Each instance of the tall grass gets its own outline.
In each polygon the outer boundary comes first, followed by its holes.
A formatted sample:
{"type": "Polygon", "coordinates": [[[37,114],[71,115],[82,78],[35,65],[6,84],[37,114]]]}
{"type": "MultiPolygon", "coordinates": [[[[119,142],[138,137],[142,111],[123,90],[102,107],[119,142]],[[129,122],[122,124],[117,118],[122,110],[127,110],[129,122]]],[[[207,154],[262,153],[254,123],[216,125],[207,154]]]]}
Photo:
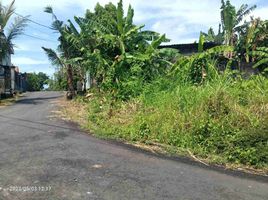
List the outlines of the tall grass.
{"type": "Polygon", "coordinates": [[[234,78],[229,75],[221,75],[209,81],[198,85],[188,83],[176,78],[169,78],[167,77],[159,79],[145,87],[143,93],[138,97],[127,102],[112,102],[112,99],[106,94],[99,94],[88,103],[88,128],[101,136],[133,141],[137,141],[147,143],[160,143],[185,151],[190,151],[202,158],[219,163],[231,163],[247,165],[259,168],[268,168],[268,80],[261,76],[254,76],[247,80],[244,80],[238,77],[234,78]]]}

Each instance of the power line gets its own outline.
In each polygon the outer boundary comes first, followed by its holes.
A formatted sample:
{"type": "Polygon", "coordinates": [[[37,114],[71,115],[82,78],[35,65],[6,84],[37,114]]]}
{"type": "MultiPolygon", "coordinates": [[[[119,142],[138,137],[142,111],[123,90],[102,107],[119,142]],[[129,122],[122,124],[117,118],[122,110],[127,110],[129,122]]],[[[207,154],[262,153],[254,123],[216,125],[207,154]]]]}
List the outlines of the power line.
{"type": "MultiPolygon", "coordinates": [[[[23,33],[24,36],[25,34],[25,36],[40,40],[44,41],[57,42],[49,39],[46,39],[31,35],[23,33]]],[[[37,25],[47,28],[51,30],[51,27],[47,26],[33,20],[29,19],[27,20],[37,25]]],[[[20,17],[21,17],[25,18],[23,17],[26,17],[18,13],[15,12],[13,13],[20,17]]]]}
{"type": "Polygon", "coordinates": [[[29,37],[40,40],[44,41],[57,42],[49,39],[46,39],[35,36],[29,35],[24,33],[22,34],[28,37],[29,37]]]}
{"type": "MultiPolygon", "coordinates": [[[[46,25],[44,25],[40,23],[30,19],[27,20],[37,25],[47,28],[51,30],[51,27],[50,27],[46,25]]],[[[16,14],[16,15],[24,18],[25,16],[22,15],[15,12],[13,13],[16,14]]]]}

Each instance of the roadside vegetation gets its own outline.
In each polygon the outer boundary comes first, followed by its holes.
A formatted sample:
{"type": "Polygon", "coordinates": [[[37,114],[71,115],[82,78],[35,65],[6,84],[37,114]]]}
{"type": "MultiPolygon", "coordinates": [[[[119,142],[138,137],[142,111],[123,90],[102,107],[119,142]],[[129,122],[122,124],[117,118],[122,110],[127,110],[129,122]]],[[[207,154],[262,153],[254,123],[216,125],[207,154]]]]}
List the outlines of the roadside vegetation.
{"type": "Polygon", "coordinates": [[[40,72],[38,73],[27,73],[27,91],[40,91],[44,90],[44,86],[49,83],[49,76],[44,73],[40,72]]]}
{"type": "Polygon", "coordinates": [[[9,106],[15,103],[22,95],[21,94],[17,94],[11,97],[5,98],[0,99],[0,108],[2,107],[9,106]]]}
{"type": "Polygon", "coordinates": [[[245,166],[252,169],[260,169],[267,173],[268,169],[268,82],[267,78],[268,38],[268,21],[252,18],[249,22],[243,20],[256,8],[243,5],[238,10],[228,1],[222,0],[221,21],[217,36],[212,28],[206,33],[200,33],[198,53],[186,57],[173,49],[159,49],[161,44],[170,40],[165,36],[133,24],[134,11],[131,5],[124,15],[123,4],[121,0],[117,5],[110,4],[103,6],[97,4],[93,13],[88,10],[84,18],[74,17],[75,25],[70,19],[67,24],[59,20],[51,7],[47,7],[45,11],[52,15],[54,20],[52,26],[60,34],[58,51],[43,47],[51,62],[59,68],[52,83],[62,89],[67,88],[69,92],[68,97],[73,98],[75,94],[76,81],[86,83],[86,74],[90,72],[92,88],[84,96],[76,97],[70,105],[82,108],[80,114],[70,108],[66,108],[66,113],[73,117],[84,127],[100,137],[117,139],[125,141],[142,143],[148,145],[159,146],[169,152],[188,155],[203,161],[231,166],[245,166]],[[253,66],[258,73],[252,74],[242,70],[243,66],[253,66]],[[203,49],[205,42],[212,42],[219,45],[207,50],[203,49]]]}
{"type": "Polygon", "coordinates": [[[10,4],[6,6],[2,4],[2,1],[0,1],[0,64],[3,62],[1,61],[10,55],[10,54],[14,53],[14,45],[15,47],[14,41],[16,38],[23,34],[25,27],[27,26],[28,16],[24,17],[14,17],[15,11],[15,0],[12,0],[10,4]]]}

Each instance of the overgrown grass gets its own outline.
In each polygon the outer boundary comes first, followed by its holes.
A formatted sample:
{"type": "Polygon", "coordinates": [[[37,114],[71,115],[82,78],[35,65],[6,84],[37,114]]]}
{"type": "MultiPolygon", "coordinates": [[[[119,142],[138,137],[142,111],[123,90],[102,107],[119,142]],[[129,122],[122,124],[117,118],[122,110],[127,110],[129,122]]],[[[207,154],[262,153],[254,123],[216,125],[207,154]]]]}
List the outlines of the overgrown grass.
{"type": "Polygon", "coordinates": [[[143,93],[139,97],[127,102],[118,101],[114,101],[107,94],[95,93],[94,97],[88,100],[82,100],[87,102],[87,119],[86,128],[91,130],[98,136],[118,139],[135,142],[141,142],[147,144],[162,144],[167,146],[176,151],[183,152],[190,152],[200,158],[212,163],[242,165],[262,169],[268,172],[268,80],[261,76],[256,76],[247,80],[243,80],[239,78],[234,79],[222,76],[217,79],[200,85],[184,84],[179,81],[173,81],[169,79],[160,79],[151,84],[146,86],[143,93]]]}

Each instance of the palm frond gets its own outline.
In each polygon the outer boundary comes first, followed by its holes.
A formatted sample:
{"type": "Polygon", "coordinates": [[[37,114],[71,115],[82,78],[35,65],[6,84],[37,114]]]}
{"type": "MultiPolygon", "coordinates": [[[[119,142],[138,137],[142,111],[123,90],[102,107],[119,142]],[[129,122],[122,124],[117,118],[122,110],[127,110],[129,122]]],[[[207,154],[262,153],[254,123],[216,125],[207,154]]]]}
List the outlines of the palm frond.
{"type": "Polygon", "coordinates": [[[59,32],[62,30],[63,22],[64,21],[56,20],[52,23],[51,28],[51,29],[59,32]]]}
{"type": "Polygon", "coordinates": [[[63,61],[56,52],[56,51],[53,50],[48,48],[42,47],[42,48],[45,52],[48,57],[48,58],[51,62],[51,64],[57,66],[64,67],[64,63],[63,61]]]}
{"type": "Polygon", "coordinates": [[[14,14],[15,10],[15,5],[14,7],[15,1],[16,0],[14,0],[7,6],[0,5],[1,7],[0,6],[1,11],[0,20],[0,25],[2,29],[4,29],[12,15],[14,14]]]}
{"type": "Polygon", "coordinates": [[[13,47],[12,40],[16,39],[19,35],[22,35],[24,31],[28,21],[28,17],[20,18],[22,17],[16,17],[14,21],[10,26],[7,32],[7,45],[9,46],[9,50],[13,51],[13,47]]]}
{"type": "Polygon", "coordinates": [[[244,18],[245,17],[249,15],[252,11],[256,9],[257,6],[255,5],[249,8],[250,7],[246,4],[243,4],[238,11],[236,16],[237,18],[237,19],[236,23],[239,24],[244,18]]]}
{"type": "Polygon", "coordinates": [[[44,9],[44,13],[45,12],[52,15],[53,20],[57,21],[58,20],[57,17],[54,12],[53,7],[49,5],[50,6],[46,6],[44,9]]]}
{"type": "Polygon", "coordinates": [[[44,12],[51,14],[53,14],[53,10],[52,6],[47,6],[44,8],[44,12]]]}

